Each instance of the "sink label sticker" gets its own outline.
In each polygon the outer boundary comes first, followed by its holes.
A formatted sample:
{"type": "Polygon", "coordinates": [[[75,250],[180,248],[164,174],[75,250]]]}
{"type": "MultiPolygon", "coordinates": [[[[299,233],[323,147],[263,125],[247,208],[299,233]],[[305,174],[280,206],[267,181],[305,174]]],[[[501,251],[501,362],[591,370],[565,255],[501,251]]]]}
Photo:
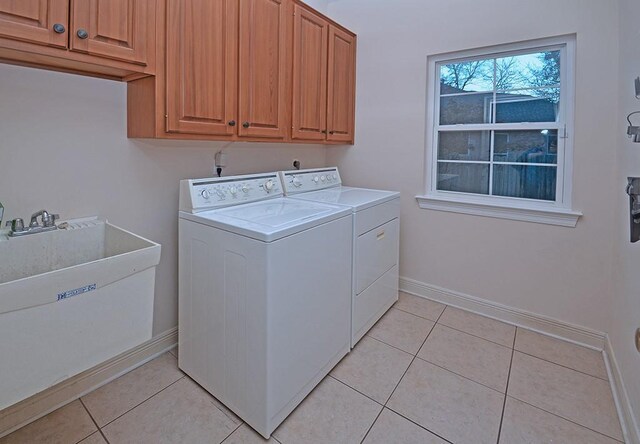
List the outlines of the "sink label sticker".
{"type": "Polygon", "coordinates": [[[72,290],[69,290],[58,294],[57,299],[59,301],[73,297],[91,291],[96,290],[97,286],[95,283],[89,285],[72,290]]]}

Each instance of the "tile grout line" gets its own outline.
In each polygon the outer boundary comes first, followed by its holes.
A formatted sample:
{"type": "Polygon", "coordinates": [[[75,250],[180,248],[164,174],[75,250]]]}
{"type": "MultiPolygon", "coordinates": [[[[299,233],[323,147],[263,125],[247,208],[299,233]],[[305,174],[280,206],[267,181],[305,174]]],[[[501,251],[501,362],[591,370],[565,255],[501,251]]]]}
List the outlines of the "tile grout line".
{"type": "Polygon", "coordinates": [[[435,436],[448,443],[453,444],[455,444],[453,442],[449,440],[420,424],[410,418],[409,418],[405,416],[401,413],[388,406],[385,406],[382,410],[387,409],[415,425],[435,436]]]}
{"type": "Polygon", "coordinates": [[[504,421],[504,416],[506,407],[507,397],[512,367],[513,367],[513,360],[515,353],[515,345],[517,334],[517,328],[513,339],[513,340],[508,374],[507,379],[507,383],[505,389],[503,404],[498,431],[498,434],[496,444],[499,444],[503,425],[504,421]]]}
{"type": "MultiPolygon", "coordinates": [[[[506,348],[514,348],[501,343],[497,342],[493,340],[474,334],[446,324],[439,321],[438,320],[438,324],[457,331],[463,333],[473,336],[477,338],[481,339],[506,348]]],[[[494,319],[489,318],[485,318],[488,319],[492,320],[494,319]]],[[[514,338],[515,336],[515,330],[514,332],[514,338]]],[[[498,322],[502,322],[500,321],[495,321],[498,322]]],[[[511,325],[509,324],[504,324],[507,325],[511,325]]],[[[516,328],[515,325],[514,328],[516,328]]]]}
{"type": "MultiPolygon", "coordinates": [[[[489,320],[494,321],[504,325],[514,327],[516,330],[514,342],[511,348],[515,349],[515,344],[517,337],[517,329],[535,333],[562,343],[571,345],[588,350],[596,351],[600,354],[605,350],[597,350],[563,339],[540,332],[536,330],[514,324],[512,324],[464,309],[458,308],[457,309],[477,316],[489,320]]],[[[441,322],[437,322],[441,325],[455,330],[493,343],[508,348],[508,346],[490,339],[460,329],[441,322]]],[[[597,378],[609,382],[609,380],[604,378],[581,371],[540,357],[520,350],[515,350],[517,351],[542,360],[597,378]]],[[[426,299],[433,302],[438,302],[427,298],[426,299]]]]}
{"type": "Polygon", "coordinates": [[[364,393],[344,382],[332,375],[328,375],[333,379],[342,384],[373,401],[382,407],[376,418],[367,431],[361,443],[366,439],[371,429],[382,412],[385,408],[400,416],[410,422],[434,435],[439,437],[447,442],[451,442],[438,435],[419,424],[407,417],[389,407],[386,406],[375,400],[364,393]]]}
{"type": "MultiPolygon", "coordinates": [[[[395,304],[389,308],[394,308],[396,309],[415,316],[428,320],[432,322],[436,322],[436,320],[428,318],[424,316],[419,315],[411,312],[406,309],[400,308],[395,306],[395,304]]],[[[437,316],[435,317],[438,318],[441,316],[442,312],[437,316]]],[[[444,308],[443,311],[444,313],[444,308]]]]}
{"type": "Polygon", "coordinates": [[[105,424],[100,428],[101,430],[119,419],[125,415],[141,405],[149,400],[177,383],[187,377],[184,374],[182,377],[150,396],[113,419],[105,424]]]}
{"type": "MultiPolygon", "coordinates": [[[[435,327],[437,322],[430,321],[434,323],[433,324],[422,343],[415,354],[412,354],[412,358],[411,361],[405,370],[395,386],[391,393],[388,397],[383,406],[383,407],[376,418],[376,421],[374,421],[368,429],[365,435],[365,439],[375,424],[375,423],[394,393],[400,383],[406,374],[411,365],[416,358],[416,356],[422,346],[435,327]]],[[[382,341],[378,341],[383,343],[387,344],[382,341]]],[[[364,437],[363,439],[362,443],[364,441],[364,437]]],[[[393,347],[396,348],[398,347],[393,347]]]]}
{"type": "Polygon", "coordinates": [[[378,413],[376,417],[372,423],[367,430],[365,434],[360,442],[360,444],[363,444],[370,432],[384,410],[385,408],[383,405],[381,409],[378,413]]]}
{"type": "Polygon", "coordinates": [[[229,437],[235,433],[238,429],[244,425],[244,421],[242,421],[238,426],[229,433],[219,444],[222,444],[229,439],[229,437]]]}
{"type": "Polygon", "coordinates": [[[584,425],[576,422],[573,420],[560,415],[556,413],[551,412],[536,405],[530,403],[514,396],[507,395],[508,398],[512,398],[529,406],[542,411],[548,414],[566,421],[571,423],[577,426],[588,430],[622,444],[624,444],[624,442],[617,439],[601,432],[584,425]]]}
{"type": "MultiPolygon", "coordinates": [[[[549,411],[519,398],[507,395],[507,396],[522,402],[530,406],[538,409],[559,418],[563,419],[576,425],[582,427],[600,435],[607,437],[621,443],[618,439],[601,432],[600,432],[582,424],[578,423],[571,419],[549,411]]],[[[583,375],[589,377],[606,382],[609,386],[610,382],[601,378],[562,365],[521,351],[514,348],[514,356],[516,351],[522,354],[559,367],[564,368],[568,370],[574,371],[583,375]]]]}
{"type": "MultiPolygon", "coordinates": [[[[457,332],[465,334],[473,337],[477,339],[480,339],[491,343],[492,344],[500,346],[507,349],[512,349],[514,348],[513,344],[512,346],[505,345],[501,343],[492,340],[485,337],[479,336],[460,329],[455,327],[452,327],[448,325],[438,321],[437,325],[453,330],[457,332]]],[[[514,333],[514,344],[515,342],[515,331],[514,333]]]]}
{"type": "Polygon", "coordinates": [[[370,400],[383,407],[384,407],[384,404],[383,404],[366,394],[351,386],[345,382],[330,374],[326,376],[329,377],[333,379],[343,385],[351,389],[364,396],[370,400]]]}
{"type": "MultiPolygon", "coordinates": [[[[369,335],[369,334],[364,335],[369,338],[373,339],[383,344],[405,353],[411,356],[416,356],[417,352],[414,354],[398,347],[390,344],[382,340],[369,335]]],[[[432,322],[434,321],[429,321],[432,322]]],[[[435,323],[434,326],[435,328],[435,323]]]]}
{"type": "MultiPolygon", "coordinates": [[[[109,442],[104,434],[91,413],[84,403],[82,399],[83,398],[78,398],[82,406],[89,416],[94,424],[97,428],[97,432],[100,434],[107,444],[109,444],[109,442]]],[[[93,435],[96,432],[94,432],[80,440],[79,442],[93,435]]]]}
{"type": "MultiPolygon", "coordinates": [[[[562,365],[515,349],[515,345],[517,337],[517,329],[520,327],[514,326],[516,330],[513,336],[511,347],[496,342],[447,325],[439,322],[440,318],[444,313],[444,309],[443,311],[436,321],[422,317],[398,308],[395,308],[406,313],[417,316],[435,323],[434,325],[418,350],[415,355],[367,334],[368,337],[388,346],[413,356],[413,358],[409,366],[394,389],[384,405],[383,411],[386,408],[423,429],[443,439],[444,438],[436,434],[391,408],[387,404],[393,394],[411,365],[415,360],[416,358],[429,363],[459,376],[472,382],[476,383],[494,391],[505,397],[504,399],[499,431],[498,440],[500,439],[500,435],[502,430],[502,426],[507,397],[510,397],[561,419],[567,420],[567,421],[605,437],[612,439],[617,442],[621,442],[616,439],[566,418],[533,405],[507,394],[508,388],[515,352],[518,352],[546,362],[560,366],[597,379],[603,380],[604,379],[562,365]],[[432,332],[436,325],[441,325],[457,331],[492,343],[511,350],[511,357],[509,366],[509,370],[507,378],[507,384],[505,388],[505,392],[500,392],[500,391],[452,371],[439,365],[417,356],[422,347],[432,332]]],[[[332,376],[335,379],[372,400],[377,402],[365,394],[332,376]]],[[[374,422],[367,432],[366,437],[375,423],[375,420],[374,422]]],[[[379,417],[382,412],[381,410],[378,416],[379,417]]]]}
{"type": "MultiPolygon", "coordinates": [[[[514,346],[510,347],[474,334],[452,327],[442,323],[436,322],[436,324],[456,331],[491,343],[513,351],[518,352],[537,359],[571,370],[575,371],[584,375],[592,377],[609,383],[608,380],[570,367],[542,358],[538,356],[515,349],[515,341],[516,335],[514,335],[514,346]]],[[[367,333],[365,336],[413,356],[417,356],[419,350],[415,355],[409,352],[375,337],[370,335],[367,333]]],[[[432,364],[444,368],[428,360],[419,357],[419,358],[432,364]]],[[[425,318],[421,318],[434,323],[435,321],[425,318]]],[[[484,385],[495,390],[497,389],[484,385]]],[[[451,370],[445,368],[446,370],[451,371],[451,370]]],[[[465,376],[457,374],[460,376],[464,377],[465,376]]],[[[480,384],[485,385],[484,384],[477,382],[480,384]]],[[[410,314],[409,312],[405,312],[410,314]]]]}
{"type": "MultiPolygon", "coordinates": [[[[438,318],[434,323],[430,330],[415,354],[401,377],[384,404],[383,409],[387,408],[405,419],[418,426],[432,434],[450,443],[451,442],[438,434],[424,427],[387,406],[393,395],[404,378],[409,369],[417,357],[417,355],[420,351],[435,328],[439,320],[448,306],[445,305],[445,309],[438,317],[438,318]]],[[[367,435],[371,429],[375,423],[375,421],[368,430],[367,435]]]]}
{"type": "Polygon", "coordinates": [[[420,357],[416,355],[416,358],[422,361],[439,368],[469,381],[488,389],[492,390],[501,395],[506,395],[506,386],[505,388],[505,392],[501,392],[500,390],[477,381],[467,376],[458,373],[450,369],[438,364],[432,362],[427,359],[420,357]]]}
{"type": "MultiPolygon", "coordinates": [[[[541,357],[515,348],[515,344],[517,336],[517,331],[514,335],[513,345],[510,347],[495,341],[477,335],[443,323],[438,321],[438,324],[457,331],[492,343],[521,353],[564,368],[575,371],[579,373],[599,379],[606,382],[610,380],[564,365],[541,357]]],[[[491,318],[487,318],[482,315],[477,315],[496,322],[501,322],[503,321],[498,321],[491,318]]],[[[528,331],[534,331],[522,327],[514,326],[517,329],[522,329],[528,331]]],[[[563,343],[570,343],[561,339],[552,338],[563,343]]],[[[583,346],[575,345],[579,348],[583,346]]],[[[502,323],[510,326],[511,324],[502,323]]]]}
{"type": "Polygon", "coordinates": [[[609,383],[609,380],[601,377],[596,376],[574,368],[563,365],[553,361],[548,360],[532,354],[514,348],[514,350],[522,354],[541,360],[551,364],[553,364],[564,368],[570,370],[580,373],[584,375],[598,379],[605,382],[609,383]]]}

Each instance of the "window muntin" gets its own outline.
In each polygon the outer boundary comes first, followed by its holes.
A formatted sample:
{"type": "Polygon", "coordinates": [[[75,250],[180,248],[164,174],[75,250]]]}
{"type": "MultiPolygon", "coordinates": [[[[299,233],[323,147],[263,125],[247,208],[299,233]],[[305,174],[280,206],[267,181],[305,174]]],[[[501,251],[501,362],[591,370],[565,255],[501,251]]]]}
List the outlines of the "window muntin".
{"type": "Polygon", "coordinates": [[[443,60],[435,62],[436,88],[432,147],[433,171],[429,188],[433,194],[469,196],[489,200],[508,199],[527,200],[536,203],[566,207],[570,204],[565,194],[565,169],[567,89],[566,43],[558,45],[443,60]]]}

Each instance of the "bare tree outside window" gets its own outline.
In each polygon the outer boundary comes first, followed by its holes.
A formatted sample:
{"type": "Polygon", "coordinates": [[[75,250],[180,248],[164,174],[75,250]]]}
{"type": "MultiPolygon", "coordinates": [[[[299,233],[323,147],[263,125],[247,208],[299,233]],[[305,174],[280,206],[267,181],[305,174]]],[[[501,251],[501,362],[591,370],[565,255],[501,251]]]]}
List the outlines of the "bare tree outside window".
{"type": "Polygon", "coordinates": [[[438,133],[438,190],[552,201],[556,200],[557,150],[558,131],[550,123],[557,123],[560,97],[560,50],[553,50],[474,60],[464,60],[440,65],[440,101],[439,112],[441,129],[438,133]],[[526,130],[516,127],[497,132],[490,127],[495,124],[530,124],[539,122],[541,126],[526,130]],[[464,125],[488,125],[485,131],[464,130],[464,125]],[[444,131],[447,125],[456,125],[455,131],[444,131]]]}

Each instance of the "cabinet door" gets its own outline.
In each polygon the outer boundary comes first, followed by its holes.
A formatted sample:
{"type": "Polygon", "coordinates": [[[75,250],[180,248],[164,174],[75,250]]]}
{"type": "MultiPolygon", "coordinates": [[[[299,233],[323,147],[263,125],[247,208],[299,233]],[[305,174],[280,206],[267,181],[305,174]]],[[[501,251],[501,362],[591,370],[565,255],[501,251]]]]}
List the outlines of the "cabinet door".
{"type": "Polygon", "coordinates": [[[355,86],[355,52],[356,40],[354,36],[332,26],[329,31],[328,94],[328,140],[333,141],[353,142],[354,136],[355,86]]]}
{"type": "Polygon", "coordinates": [[[72,8],[70,46],[72,50],[89,53],[93,55],[115,59],[146,66],[147,60],[147,39],[154,36],[148,34],[154,29],[149,25],[149,17],[155,17],[155,4],[153,0],[72,0],[72,8]]]}
{"type": "Polygon", "coordinates": [[[328,34],[329,25],[326,20],[303,7],[295,5],[293,49],[293,68],[292,139],[326,140],[327,120],[327,68],[328,34]]]}
{"type": "Polygon", "coordinates": [[[172,132],[214,135],[232,135],[235,131],[235,120],[237,93],[237,53],[238,15],[237,0],[170,0],[167,9],[167,51],[166,55],[167,89],[167,131],[172,132]]]}
{"type": "Polygon", "coordinates": [[[6,37],[41,44],[66,48],[68,37],[68,17],[69,5],[68,0],[0,0],[0,37],[6,37]],[[57,32],[53,30],[56,24],[57,32]]]}
{"type": "Polygon", "coordinates": [[[286,13],[290,6],[289,0],[240,0],[239,67],[239,123],[238,134],[242,136],[255,137],[284,138],[287,131],[286,123],[287,117],[287,66],[291,67],[287,59],[287,33],[290,16],[286,13]]]}

